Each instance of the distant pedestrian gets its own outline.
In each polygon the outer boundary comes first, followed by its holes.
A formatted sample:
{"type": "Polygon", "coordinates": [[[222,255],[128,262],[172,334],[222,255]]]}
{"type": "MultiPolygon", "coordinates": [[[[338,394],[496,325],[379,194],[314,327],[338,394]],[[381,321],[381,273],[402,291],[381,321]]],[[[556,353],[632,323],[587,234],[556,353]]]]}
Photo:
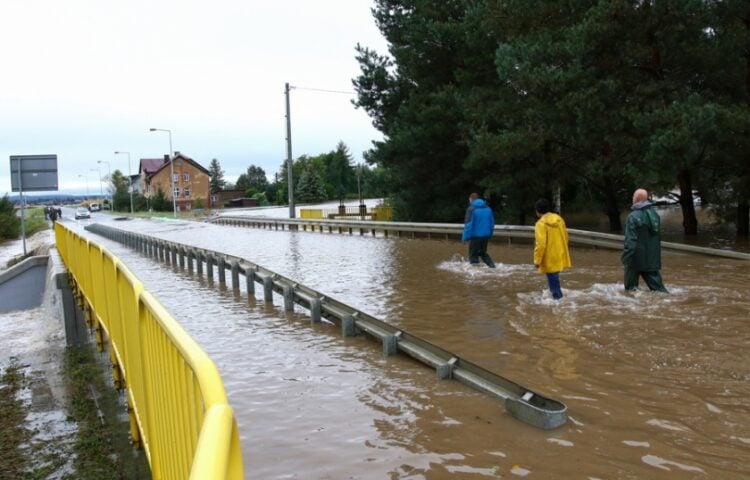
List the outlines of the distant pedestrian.
{"type": "Polygon", "coordinates": [[[648,192],[644,189],[637,189],[633,195],[631,211],[626,220],[624,245],[621,257],[624,268],[624,286],[627,291],[637,290],[639,281],[642,276],[650,290],[668,293],[660,276],[661,262],[660,216],[655,212],[651,203],[648,199],[648,192]]]}
{"type": "Polygon", "coordinates": [[[464,224],[464,230],[462,236],[462,241],[469,241],[469,263],[478,265],[480,257],[488,267],[495,268],[495,264],[487,252],[488,243],[494,232],[494,215],[491,209],[484,200],[480,199],[478,193],[471,193],[469,197],[469,206],[466,211],[464,224]]]}
{"type": "Polygon", "coordinates": [[[560,272],[572,266],[568,246],[568,234],[564,220],[559,214],[552,212],[549,200],[541,199],[535,203],[535,209],[538,220],[535,225],[534,265],[540,273],[546,274],[548,285],[554,299],[558,300],[563,297],[560,282],[560,272]]]}
{"type": "Polygon", "coordinates": [[[52,223],[53,224],[57,221],[58,217],[57,209],[50,207],[48,216],[52,223]]]}

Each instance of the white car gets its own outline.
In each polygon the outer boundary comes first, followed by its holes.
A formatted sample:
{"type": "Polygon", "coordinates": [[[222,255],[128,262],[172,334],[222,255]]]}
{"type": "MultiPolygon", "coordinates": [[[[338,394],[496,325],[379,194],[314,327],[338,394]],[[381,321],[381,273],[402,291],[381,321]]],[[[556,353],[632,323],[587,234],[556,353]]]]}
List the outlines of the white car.
{"type": "Polygon", "coordinates": [[[90,219],[91,217],[90,213],[88,209],[84,207],[78,207],[76,210],[75,214],[75,218],[76,220],[81,219],[90,219]]]}
{"type": "Polygon", "coordinates": [[[92,212],[99,211],[101,210],[101,205],[97,203],[91,203],[89,206],[89,210],[92,212]]]}

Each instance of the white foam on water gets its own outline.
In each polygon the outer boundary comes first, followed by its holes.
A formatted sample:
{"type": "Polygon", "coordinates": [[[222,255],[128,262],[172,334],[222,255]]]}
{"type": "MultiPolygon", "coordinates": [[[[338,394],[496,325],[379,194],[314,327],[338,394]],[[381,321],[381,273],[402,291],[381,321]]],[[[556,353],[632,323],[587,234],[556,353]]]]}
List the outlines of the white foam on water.
{"type": "Polygon", "coordinates": [[[529,272],[531,267],[529,265],[496,263],[496,268],[487,267],[484,263],[476,264],[471,264],[463,257],[459,254],[454,254],[450,260],[444,261],[437,265],[438,269],[455,273],[469,279],[487,279],[501,277],[507,277],[522,272],[529,272]]]}
{"type": "Polygon", "coordinates": [[[672,470],[669,466],[672,466],[684,471],[688,471],[704,473],[706,472],[701,468],[682,464],[673,461],[667,460],[657,456],[653,455],[646,455],[642,457],[642,461],[648,465],[668,471],[672,470]]]}
{"type": "Polygon", "coordinates": [[[576,444],[570,441],[552,437],[553,438],[548,438],[547,441],[549,443],[553,443],[561,446],[568,447],[572,447],[576,444]]]}
{"type": "Polygon", "coordinates": [[[665,420],[657,419],[650,419],[644,423],[667,430],[674,431],[682,431],[680,432],[688,431],[688,429],[682,426],[676,425],[673,423],[665,420]]]}
{"type": "Polygon", "coordinates": [[[627,440],[623,440],[622,443],[628,446],[640,448],[650,448],[650,443],[648,442],[643,441],[627,440]]]}

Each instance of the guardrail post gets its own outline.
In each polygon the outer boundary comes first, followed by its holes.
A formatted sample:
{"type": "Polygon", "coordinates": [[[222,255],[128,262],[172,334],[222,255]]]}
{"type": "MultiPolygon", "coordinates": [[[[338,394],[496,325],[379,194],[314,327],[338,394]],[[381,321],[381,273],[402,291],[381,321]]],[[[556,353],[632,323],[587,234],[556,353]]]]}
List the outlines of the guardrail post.
{"type": "Polygon", "coordinates": [[[194,251],[192,248],[188,248],[190,249],[187,249],[187,265],[188,271],[192,273],[193,271],[193,265],[194,251]]]}
{"type": "Polygon", "coordinates": [[[387,335],[382,339],[384,355],[389,356],[396,354],[398,351],[398,339],[400,336],[400,332],[395,333],[397,334],[391,335],[387,335]]]}
{"type": "Polygon", "coordinates": [[[205,254],[206,264],[206,272],[207,278],[212,279],[213,277],[213,273],[214,259],[213,255],[209,254],[207,254],[206,256],[205,254]]]}
{"type": "Polygon", "coordinates": [[[452,357],[447,363],[437,366],[436,369],[437,378],[442,380],[443,379],[452,379],[453,375],[454,366],[458,360],[456,357],[452,357]]]}
{"type": "Polygon", "coordinates": [[[356,335],[355,320],[353,316],[349,315],[344,315],[341,320],[341,329],[343,337],[351,337],[356,335]]]}
{"type": "Polygon", "coordinates": [[[246,284],[246,288],[248,293],[248,297],[254,296],[255,290],[255,278],[254,271],[253,267],[247,266],[245,268],[246,284]]]}
{"type": "Polygon", "coordinates": [[[312,298],[310,301],[310,315],[312,323],[321,323],[321,300],[317,298],[312,298]]]}
{"type": "Polygon", "coordinates": [[[223,256],[219,256],[217,260],[217,264],[219,280],[220,284],[226,284],[226,272],[225,274],[226,266],[226,261],[224,257],[223,256]]]}
{"type": "Polygon", "coordinates": [[[231,263],[231,272],[232,286],[233,290],[239,290],[239,262],[235,261],[231,263]]]}
{"type": "Polygon", "coordinates": [[[170,248],[170,252],[171,256],[170,263],[174,267],[177,263],[177,246],[173,244],[169,244],[170,248]]]}
{"type": "Polygon", "coordinates": [[[264,300],[269,302],[273,302],[273,280],[270,276],[266,276],[263,278],[264,292],[264,300]]]}
{"type": "Polygon", "coordinates": [[[204,256],[202,252],[198,251],[197,253],[196,251],[196,264],[198,276],[203,274],[203,266],[204,256]]]}
{"type": "Polygon", "coordinates": [[[294,308],[294,288],[292,285],[284,284],[283,287],[284,307],[286,311],[292,311],[294,308]]]}
{"type": "Polygon", "coordinates": [[[181,269],[185,269],[185,254],[186,248],[183,246],[179,246],[179,251],[178,249],[179,257],[179,265],[181,269]]]}

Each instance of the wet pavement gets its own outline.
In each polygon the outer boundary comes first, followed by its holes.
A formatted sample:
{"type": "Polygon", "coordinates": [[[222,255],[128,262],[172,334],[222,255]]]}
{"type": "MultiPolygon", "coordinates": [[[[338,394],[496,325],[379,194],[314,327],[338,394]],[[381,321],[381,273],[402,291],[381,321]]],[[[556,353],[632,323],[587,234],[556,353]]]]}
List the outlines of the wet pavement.
{"type": "MultiPolygon", "coordinates": [[[[31,308],[0,313],[0,372],[12,365],[20,367],[24,380],[19,399],[27,407],[26,427],[32,431],[31,441],[25,447],[32,458],[34,467],[38,469],[50,462],[55,462],[55,473],[44,478],[53,479],[60,478],[72,472],[72,446],[78,426],[69,420],[65,408],[65,391],[61,374],[65,347],[64,327],[59,295],[54,288],[49,288],[42,296],[41,305],[31,308]]],[[[27,241],[27,252],[45,254],[54,240],[51,229],[30,237],[27,241]]],[[[14,260],[23,255],[23,247],[21,241],[7,243],[0,246],[0,271],[4,270],[6,261],[14,260]]]]}
{"type": "Polygon", "coordinates": [[[565,299],[555,303],[546,291],[544,277],[532,270],[530,245],[491,244],[490,251],[499,268],[470,267],[463,260],[465,245],[451,241],[264,230],[172,221],[127,220],[110,225],[243,257],[409,331],[568,405],[569,423],[553,431],[541,431],[511,418],[497,401],[454,382],[436,380],[434,372],[402,356],[383,358],[379,344],[362,338],[342,338],[331,324],[311,325],[306,311],[285,312],[278,297],[273,305],[219,288],[215,283],[179,269],[162,266],[118,244],[95,237],[118,255],[186,328],[217,363],[239,421],[247,478],[543,478],[747,478],[750,473],[750,359],[743,353],[750,339],[750,296],[746,261],[665,253],[663,273],[670,295],[623,292],[619,252],[579,248],[571,250],[574,268],[561,275],[565,299]]]}

